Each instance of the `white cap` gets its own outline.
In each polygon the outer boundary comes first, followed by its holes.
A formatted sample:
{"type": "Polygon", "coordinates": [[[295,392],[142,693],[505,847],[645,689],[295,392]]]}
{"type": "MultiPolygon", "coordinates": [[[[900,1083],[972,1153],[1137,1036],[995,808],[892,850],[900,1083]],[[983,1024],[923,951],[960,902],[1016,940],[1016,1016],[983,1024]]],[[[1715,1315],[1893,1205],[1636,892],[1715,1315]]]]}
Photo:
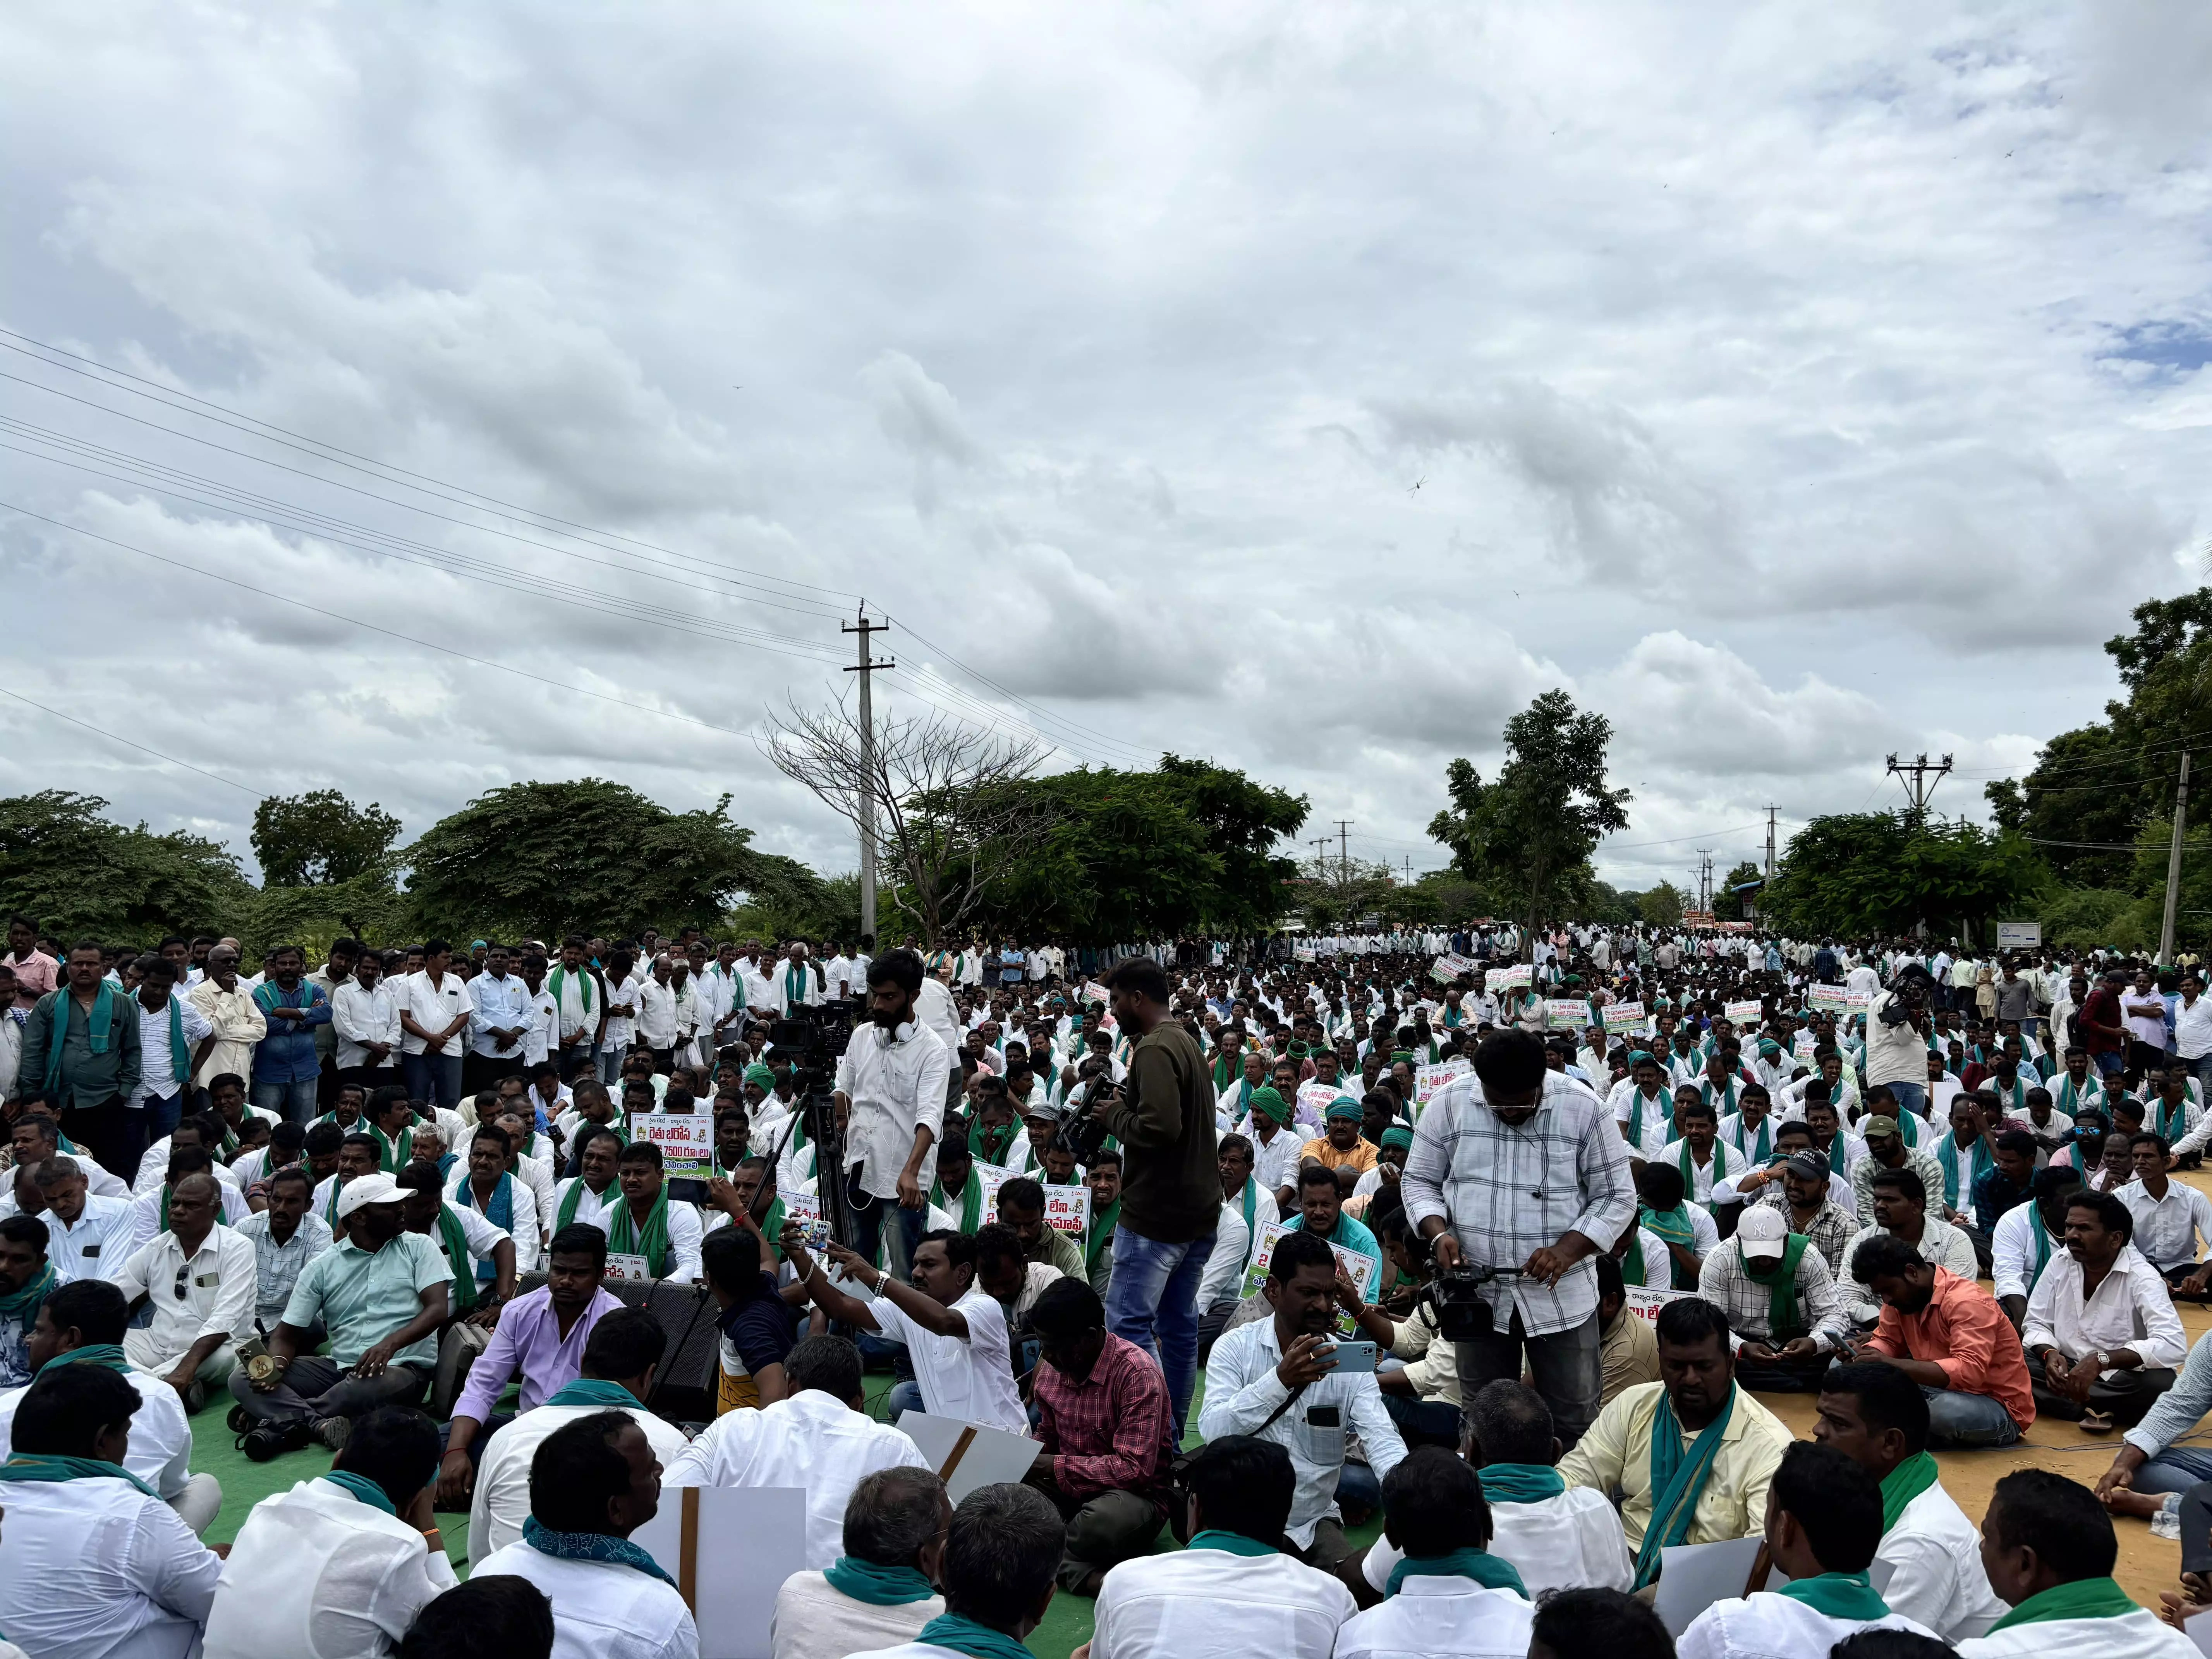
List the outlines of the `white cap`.
{"type": "Polygon", "coordinates": [[[1744,1256],[1770,1261],[1783,1256],[1789,1229],[1779,1210],[1763,1206],[1749,1207],[1738,1224],[1735,1236],[1744,1256]]]}
{"type": "Polygon", "coordinates": [[[343,1220],[356,1210],[364,1206],[378,1204],[398,1204],[404,1199],[405,1193],[390,1176],[380,1172],[356,1176],[343,1186],[337,1199],[336,1213],[338,1219],[343,1220]]]}

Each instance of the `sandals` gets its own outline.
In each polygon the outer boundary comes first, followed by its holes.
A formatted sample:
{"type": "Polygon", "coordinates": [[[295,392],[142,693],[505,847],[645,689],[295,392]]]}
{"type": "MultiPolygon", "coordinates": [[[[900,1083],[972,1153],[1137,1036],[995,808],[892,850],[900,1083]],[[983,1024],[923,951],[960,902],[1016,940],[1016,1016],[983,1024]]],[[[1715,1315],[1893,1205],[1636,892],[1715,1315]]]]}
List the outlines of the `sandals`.
{"type": "Polygon", "coordinates": [[[2117,1426],[2112,1414],[2100,1411],[2087,1410],[2077,1424],[2082,1432],[2099,1437],[2111,1434],[2117,1426]]]}

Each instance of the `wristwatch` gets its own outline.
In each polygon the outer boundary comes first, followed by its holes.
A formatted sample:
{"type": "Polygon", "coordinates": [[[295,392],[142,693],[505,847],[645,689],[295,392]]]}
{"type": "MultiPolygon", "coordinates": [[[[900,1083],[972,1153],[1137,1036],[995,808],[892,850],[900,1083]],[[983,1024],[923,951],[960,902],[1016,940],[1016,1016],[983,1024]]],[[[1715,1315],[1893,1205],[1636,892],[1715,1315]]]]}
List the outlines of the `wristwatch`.
{"type": "Polygon", "coordinates": [[[2097,1350],[2092,1356],[2100,1371],[2112,1369],[2112,1356],[2109,1351],[2097,1350]]]}

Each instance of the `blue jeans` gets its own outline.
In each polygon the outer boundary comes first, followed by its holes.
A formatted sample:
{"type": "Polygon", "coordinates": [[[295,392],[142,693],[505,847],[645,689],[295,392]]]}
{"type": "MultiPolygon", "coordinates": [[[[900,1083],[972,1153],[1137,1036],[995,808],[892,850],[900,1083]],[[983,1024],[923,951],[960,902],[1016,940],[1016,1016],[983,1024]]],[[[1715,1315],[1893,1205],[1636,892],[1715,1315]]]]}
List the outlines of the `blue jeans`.
{"type": "Polygon", "coordinates": [[[149,1096],[143,1103],[149,1145],[169,1135],[181,1119],[185,1089],[181,1085],[167,1097],[149,1096]]]}
{"type": "Polygon", "coordinates": [[[451,1110],[457,1109],[461,1097],[462,1060],[459,1054],[431,1056],[416,1053],[402,1056],[402,1078],[412,1098],[451,1110]]]}
{"type": "Polygon", "coordinates": [[[918,1382],[908,1381],[896,1383],[886,1395],[887,1420],[895,1425],[901,1416],[907,1411],[924,1411],[926,1407],[918,1382]]]}
{"type": "Polygon", "coordinates": [[[2176,1446],[2167,1449],[2137,1470],[2130,1484],[2134,1491],[2151,1495],[2183,1492],[2202,1481],[2212,1479],[2212,1449],[2176,1446]]]}
{"type": "Polygon", "coordinates": [[[1114,1230],[1113,1263],[1105,1310],[1109,1332],[1154,1354],[1168,1386],[1178,1443],[1182,1435],[1196,1378],[1198,1334],[1197,1291],[1214,1243],[1212,1234],[1185,1243],[1163,1243],[1134,1233],[1123,1223],[1114,1230]]]}
{"type": "Polygon", "coordinates": [[[1992,1397],[1952,1390],[1937,1389],[1923,1386],[1929,1413],[1929,1445],[1935,1449],[1968,1449],[2003,1447],[2014,1444],[2020,1437],[2020,1428],[2002,1404],[1992,1397]]]}
{"type": "Polygon", "coordinates": [[[1900,1109],[1911,1111],[1923,1119],[1926,1119],[1929,1102],[1924,1083],[1894,1082],[1887,1085],[1891,1091],[1900,1109]]]}
{"type": "Polygon", "coordinates": [[[1341,1467],[1335,1491],[1336,1500],[1346,1527],[1357,1527],[1373,1516],[1382,1505],[1381,1482],[1369,1466],[1346,1462],[1341,1467]]]}
{"type": "Polygon", "coordinates": [[[852,1211],[855,1235],[852,1248],[870,1263],[877,1261],[886,1212],[896,1217],[896,1234],[885,1257],[885,1267],[896,1278],[906,1279],[911,1267],[914,1254],[927,1227],[927,1209],[905,1210],[894,1200],[876,1199],[863,1206],[854,1206],[852,1211]]]}
{"type": "Polygon", "coordinates": [[[275,1112],[280,1120],[305,1124],[317,1116],[319,1109],[317,1098],[319,1078],[312,1077],[293,1082],[265,1081],[257,1078],[251,1086],[251,1104],[263,1110],[275,1112]]]}

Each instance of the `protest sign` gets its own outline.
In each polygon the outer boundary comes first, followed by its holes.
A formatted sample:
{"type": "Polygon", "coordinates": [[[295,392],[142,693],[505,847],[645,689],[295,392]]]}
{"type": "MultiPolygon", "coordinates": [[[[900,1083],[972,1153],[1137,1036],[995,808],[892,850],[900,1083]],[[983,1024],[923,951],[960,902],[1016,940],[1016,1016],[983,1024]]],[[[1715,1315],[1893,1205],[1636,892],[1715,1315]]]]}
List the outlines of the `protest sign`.
{"type": "Polygon", "coordinates": [[[699,1632],[699,1659],[769,1659],[773,1650],[769,1631],[778,1591],[787,1578],[806,1569],[807,1493],[802,1487],[708,1487],[665,1490],[657,1515],[631,1534],[630,1541],[647,1551],[671,1577],[690,1608],[699,1632]]]}
{"type": "Polygon", "coordinates": [[[823,1214],[818,1196],[795,1194],[783,1200],[787,1218],[801,1225],[808,1250],[817,1253],[823,1251],[830,1241],[830,1228],[823,1214]]]}
{"type": "Polygon", "coordinates": [[[1628,1312],[1648,1322],[1656,1323],[1660,1310],[1668,1303],[1694,1296],[1692,1291],[1632,1287],[1626,1290],[1626,1308],[1628,1312]]]}
{"type": "Polygon", "coordinates": [[[655,1114],[634,1118],[632,1139],[659,1146],[662,1154],[664,1175],[670,1178],[711,1179],[713,1174],[714,1133],[711,1115],[672,1115],[655,1114]]]}
{"type": "Polygon", "coordinates": [[[1755,1026],[1762,1021],[1764,1016],[1763,1005],[1759,1000],[1729,1001],[1724,1004],[1724,1017],[1733,1024],[1755,1026]]]}
{"type": "Polygon", "coordinates": [[[908,1436],[945,1485],[947,1499],[955,1504],[981,1486],[1019,1482],[1038,1458],[1037,1442],[1000,1429],[910,1409],[900,1414],[896,1426],[908,1436]]]}
{"type": "Polygon", "coordinates": [[[1455,1056],[1434,1065],[1417,1067],[1415,1073],[1415,1102],[1418,1106],[1425,1107],[1436,1095],[1458,1078],[1472,1070],[1471,1061],[1462,1057],[1455,1056]]]}
{"type": "MultiPolygon", "coordinates": [[[[1266,1280],[1274,1244],[1285,1235],[1298,1229],[1298,1222],[1262,1223],[1261,1243],[1247,1271],[1242,1293],[1247,1298],[1259,1294],[1266,1280]]],[[[1340,1266],[1345,1269],[1363,1299],[1367,1298],[1376,1267],[1372,1259],[1358,1252],[1333,1244],[1331,1248],[1340,1266]]],[[[1348,1314],[1340,1311],[1335,1321],[1340,1335],[1349,1339],[1356,1334],[1356,1324],[1348,1314]]]]}
{"type": "Polygon", "coordinates": [[[605,1260],[605,1278],[609,1280],[642,1283],[651,1279],[648,1258],[643,1255],[610,1252],[605,1260]]]}
{"type": "Polygon", "coordinates": [[[996,1218],[996,1195],[1000,1188],[1007,1180],[1014,1178],[1013,1172],[1001,1167],[988,1165],[977,1162],[973,1164],[981,1191],[981,1213],[987,1221],[996,1218]]]}
{"type": "Polygon", "coordinates": [[[1338,1097],[1350,1092],[1340,1085],[1309,1080],[1299,1086],[1295,1103],[1296,1122],[1316,1135],[1322,1131],[1327,1107],[1338,1097]]]}
{"type": "Polygon", "coordinates": [[[1618,1034],[1636,1031],[1643,1026],[1647,1018],[1644,1003],[1638,1000],[1607,1004],[1602,1011],[1604,1027],[1608,1033],[1618,1034]]]}
{"type": "Polygon", "coordinates": [[[1462,976],[1472,976],[1477,972],[1477,965],[1473,959],[1453,953],[1446,953],[1436,957],[1430,970],[1430,976],[1448,986],[1462,976]]]}
{"type": "Polygon", "coordinates": [[[1091,1194],[1087,1185],[1079,1184],[1072,1186],[1047,1186],[1043,1188],[1045,1201],[1044,1218],[1048,1225],[1080,1239],[1087,1233],[1091,1194]]]}
{"type": "Polygon", "coordinates": [[[1587,999],[1571,998],[1551,998],[1545,1001],[1547,1024],[1553,1029],[1579,1031],[1592,1023],[1590,1005],[1587,999]]]}
{"type": "Polygon", "coordinates": [[[1486,988],[1493,994],[1507,990],[1528,986],[1532,982],[1533,969],[1529,963],[1516,963],[1504,968],[1487,969],[1486,979],[1486,988]]]}

